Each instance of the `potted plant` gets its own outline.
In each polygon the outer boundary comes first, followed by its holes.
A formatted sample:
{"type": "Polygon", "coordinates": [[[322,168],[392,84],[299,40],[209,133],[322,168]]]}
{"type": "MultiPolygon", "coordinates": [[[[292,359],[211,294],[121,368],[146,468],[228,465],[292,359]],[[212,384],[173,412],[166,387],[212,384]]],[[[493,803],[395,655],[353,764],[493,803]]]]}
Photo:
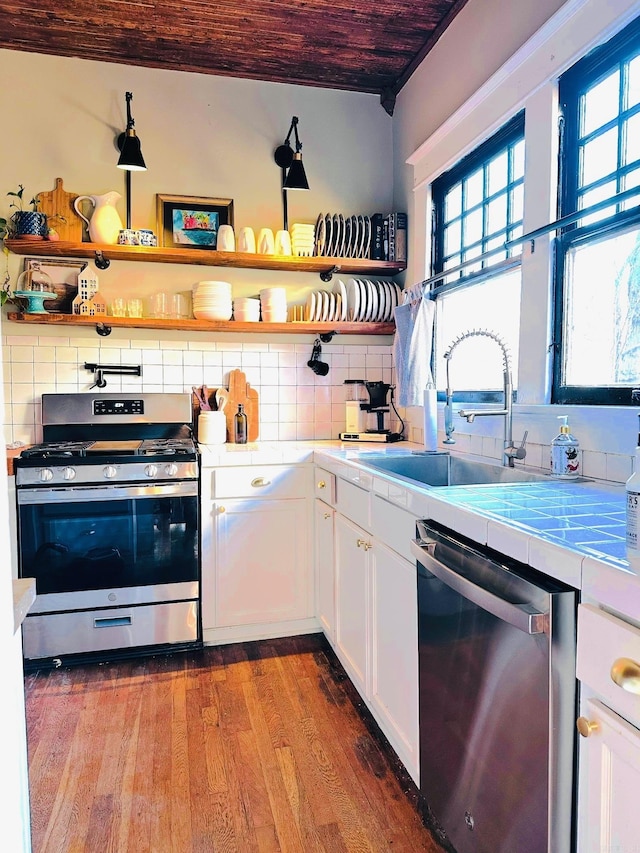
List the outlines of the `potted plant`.
{"type": "Polygon", "coordinates": [[[24,186],[20,183],[17,192],[10,192],[6,194],[13,199],[8,207],[16,209],[15,210],[6,226],[12,239],[31,240],[43,240],[48,232],[46,215],[38,211],[38,196],[34,196],[29,203],[31,209],[25,210],[23,198],[24,186]]]}

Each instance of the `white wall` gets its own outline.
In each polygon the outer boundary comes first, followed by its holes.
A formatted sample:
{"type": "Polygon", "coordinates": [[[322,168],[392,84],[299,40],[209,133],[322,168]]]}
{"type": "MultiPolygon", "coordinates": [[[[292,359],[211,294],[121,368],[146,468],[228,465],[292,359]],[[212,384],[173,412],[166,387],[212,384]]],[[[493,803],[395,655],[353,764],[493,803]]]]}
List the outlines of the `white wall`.
{"type": "MultiPolygon", "coordinates": [[[[134,67],[0,50],[0,76],[5,80],[20,80],[20,96],[13,85],[0,86],[0,112],[13,128],[11,136],[4,133],[0,161],[0,216],[10,213],[5,192],[25,186],[25,198],[53,188],[55,177],[63,178],[65,191],[97,195],[113,189],[124,194],[124,173],[117,169],[116,136],[126,125],[125,91],[133,91],[132,112],[148,170],[132,174],[132,226],[155,228],[155,194],[233,198],[236,226],[282,228],[281,172],[273,160],[274,149],[284,141],[293,115],[297,115],[310,191],[289,193],[289,222],[315,222],[318,214],[389,212],[392,196],[392,125],[377,96],[134,67]]],[[[81,368],[85,359],[145,364],[143,379],[127,386],[127,390],[189,390],[192,384],[222,385],[230,368],[242,367],[261,396],[261,437],[270,439],[335,438],[343,425],[344,377],[391,381],[390,338],[340,336],[322,350],[331,368],[327,377],[316,377],[306,365],[313,344],[313,335],[220,335],[113,331],[111,338],[101,338],[86,329],[22,327],[2,321],[5,362],[5,432],[7,442],[39,439],[39,399],[44,391],[86,391],[91,376],[81,368]],[[179,388],[175,377],[178,368],[185,378],[179,388]]],[[[317,275],[249,270],[180,265],[118,262],[99,274],[100,288],[108,302],[117,295],[146,297],[157,291],[189,293],[197,280],[223,277],[232,283],[234,295],[256,295],[263,286],[286,285],[290,303],[303,304],[310,289],[331,289],[317,275]]],[[[22,267],[22,257],[8,257],[13,286],[22,267]]],[[[118,379],[108,380],[110,390],[119,387],[118,379]]],[[[124,198],[117,207],[125,220],[124,198]]]]}
{"type": "MultiPolygon", "coordinates": [[[[526,119],[525,231],[551,221],[556,207],[557,77],[594,46],[603,42],[640,13],[638,0],[570,0],[562,5],[553,0],[532,4],[522,1],[507,7],[498,0],[471,0],[398,96],[394,119],[395,205],[406,208],[414,225],[407,285],[428,276],[430,182],[524,107],[526,119]]],[[[518,405],[514,411],[514,436],[518,441],[526,429],[529,433],[528,463],[548,468],[548,447],[558,428],[557,415],[566,412],[584,451],[583,470],[586,475],[622,482],[631,472],[631,459],[638,435],[637,410],[626,407],[549,407],[551,322],[550,241],[538,239],[533,256],[526,246],[523,255],[518,405]]],[[[457,450],[501,456],[502,419],[484,418],[471,423],[455,418],[457,450]]],[[[409,411],[412,436],[420,437],[421,408],[409,411]]]]}

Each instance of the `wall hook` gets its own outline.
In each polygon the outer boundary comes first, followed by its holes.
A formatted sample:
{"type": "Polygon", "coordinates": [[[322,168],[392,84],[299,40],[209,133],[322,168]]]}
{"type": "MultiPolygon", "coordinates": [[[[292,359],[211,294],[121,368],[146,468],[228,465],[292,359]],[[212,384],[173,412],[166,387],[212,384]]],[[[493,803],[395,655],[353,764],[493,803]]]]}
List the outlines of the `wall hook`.
{"type": "Polygon", "coordinates": [[[338,265],[334,265],[331,269],[324,271],[319,274],[322,281],[325,282],[330,282],[334,274],[340,271],[341,267],[338,265]]]}
{"type": "Polygon", "coordinates": [[[94,262],[96,267],[101,270],[105,270],[109,268],[110,264],[110,260],[104,256],[102,250],[96,250],[95,255],[94,262]]]}

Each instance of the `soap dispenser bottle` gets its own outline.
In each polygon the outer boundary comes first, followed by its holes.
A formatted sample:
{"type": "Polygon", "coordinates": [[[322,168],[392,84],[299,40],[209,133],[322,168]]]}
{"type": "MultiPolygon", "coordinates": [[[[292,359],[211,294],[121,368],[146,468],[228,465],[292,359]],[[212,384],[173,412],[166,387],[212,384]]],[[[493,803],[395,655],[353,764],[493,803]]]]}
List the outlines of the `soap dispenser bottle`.
{"type": "Polygon", "coordinates": [[[571,433],[567,422],[568,416],[557,416],[563,423],[560,428],[560,432],[551,443],[551,449],[550,472],[552,477],[568,479],[576,479],[580,473],[579,441],[571,433]]]}
{"type": "Polygon", "coordinates": [[[633,473],[626,483],[626,555],[631,569],[640,575],[640,431],[635,452],[634,469],[633,473]]]}

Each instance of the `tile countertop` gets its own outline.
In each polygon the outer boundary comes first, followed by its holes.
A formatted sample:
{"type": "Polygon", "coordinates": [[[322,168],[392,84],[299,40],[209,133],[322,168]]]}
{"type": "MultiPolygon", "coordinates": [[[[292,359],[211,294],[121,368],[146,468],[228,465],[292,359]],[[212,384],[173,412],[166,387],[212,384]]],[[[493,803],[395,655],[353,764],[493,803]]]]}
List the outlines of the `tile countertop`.
{"type": "MultiPolygon", "coordinates": [[[[443,524],[463,535],[581,590],[584,600],[592,599],[631,618],[640,625],[640,577],[631,570],[625,556],[625,486],[587,480],[555,480],[505,484],[437,487],[413,485],[386,472],[360,466],[359,461],[366,462],[366,453],[405,454],[422,449],[415,445],[385,445],[381,448],[323,447],[318,442],[315,461],[344,468],[355,467],[370,477],[372,491],[391,501],[443,524]]],[[[478,460],[496,464],[496,460],[478,460]]]]}

